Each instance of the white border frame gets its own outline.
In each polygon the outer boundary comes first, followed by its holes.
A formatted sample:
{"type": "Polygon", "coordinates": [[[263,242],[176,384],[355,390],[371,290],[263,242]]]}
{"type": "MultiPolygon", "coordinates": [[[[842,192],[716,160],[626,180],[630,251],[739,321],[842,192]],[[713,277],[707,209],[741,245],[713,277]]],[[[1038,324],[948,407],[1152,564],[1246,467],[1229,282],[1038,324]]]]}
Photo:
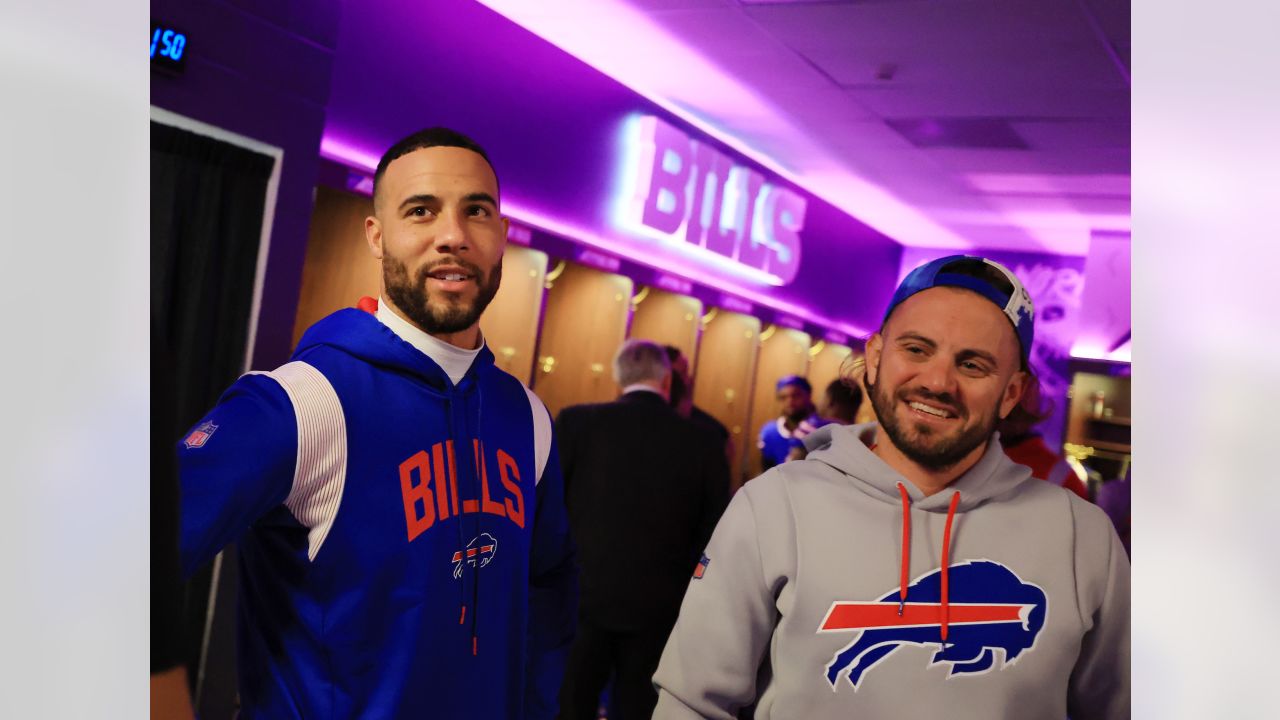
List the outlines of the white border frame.
{"type": "Polygon", "coordinates": [[[284,157],[284,149],[151,105],[150,110],[150,121],[185,130],[231,144],[272,157],[274,161],[272,172],[269,178],[264,199],[264,213],[257,257],[245,353],[242,372],[250,371],[255,347],[266,267],[284,157]]]}

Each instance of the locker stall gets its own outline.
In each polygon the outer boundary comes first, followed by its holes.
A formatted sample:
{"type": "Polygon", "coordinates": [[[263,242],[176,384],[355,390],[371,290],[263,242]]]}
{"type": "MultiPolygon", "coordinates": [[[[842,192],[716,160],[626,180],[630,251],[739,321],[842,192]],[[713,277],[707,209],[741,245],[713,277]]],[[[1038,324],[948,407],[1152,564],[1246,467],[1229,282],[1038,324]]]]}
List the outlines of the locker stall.
{"type": "Polygon", "coordinates": [[[748,425],[744,432],[747,436],[745,453],[743,482],[759,475],[761,471],[760,453],[757,444],[758,432],[763,423],[774,420],[778,414],[778,405],[774,389],[778,378],[789,375],[807,375],[809,361],[810,335],[801,331],[772,325],[760,335],[759,358],[754,376],[754,392],[751,399],[748,425]]]}
{"type": "Polygon", "coordinates": [[[548,288],[546,306],[532,387],[554,416],[565,407],[577,404],[609,401],[617,397],[618,389],[612,375],[611,360],[625,338],[631,303],[633,282],[630,278],[563,261],[547,277],[548,288]]]}
{"type": "MultiPolygon", "coordinates": [[[[364,233],[364,219],[372,213],[372,199],[366,196],[320,186],[316,190],[316,197],[303,271],[298,311],[294,324],[293,345],[311,324],[336,310],[353,306],[361,296],[378,297],[380,265],[369,250],[364,233]]],[[[480,326],[498,365],[527,384],[531,377],[548,260],[546,253],[509,243],[503,261],[503,279],[500,289],[482,318],[480,326]]]]}
{"type": "Polygon", "coordinates": [[[480,320],[480,327],[497,365],[528,385],[532,379],[535,355],[538,338],[538,324],[542,309],[548,264],[548,255],[541,251],[508,243],[503,259],[503,278],[498,292],[480,320]]]}
{"type": "Polygon", "coordinates": [[[754,435],[748,427],[752,387],[759,344],[760,319],[747,315],[713,308],[702,319],[703,331],[694,378],[694,403],[726,426],[735,450],[731,471],[731,489],[736,490],[742,483],[744,450],[747,446],[754,447],[754,435]]]}
{"type": "Polygon", "coordinates": [[[809,373],[807,377],[813,387],[815,404],[820,404],[826,388],[831,382],[850,372],[853,354],[851,349],[847,346],[820,340],[809,349],[810,361],[809,373]]]}
{"type": "Polygon", "coordinates": [[[315,322],[338,309],[353,307],[361,296],[378,297],[380,265],[371,253],[364,235],[364,220],[373,212],[372,198],[319,185],[316,194],[303,269],[299,303],[294,325],[292,346],[296,346],[303,332],[315,322]]]}
{"type": "Polygon", "coordinates": [[[632,300],[633,312],[628,337],[645,339],[679,348],[689,361],[690,368],[696,367],[698,337],[703,304],[698,299],[645,286],[640,289],[632,300]]]}

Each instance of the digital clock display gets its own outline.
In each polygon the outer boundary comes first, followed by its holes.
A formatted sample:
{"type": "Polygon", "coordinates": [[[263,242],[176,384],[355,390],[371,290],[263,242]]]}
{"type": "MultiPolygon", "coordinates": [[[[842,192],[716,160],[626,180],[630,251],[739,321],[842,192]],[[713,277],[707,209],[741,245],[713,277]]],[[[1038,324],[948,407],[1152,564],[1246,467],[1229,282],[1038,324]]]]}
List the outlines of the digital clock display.
{"type": "Polygon", "coordinates": [[[151,24],[150,51],[150,61],[153,69],[159,69],[172,73],[181,74],[185,67],[185,63],[188,39],[186,33],[168,24],[153,20],[151,24]]]}

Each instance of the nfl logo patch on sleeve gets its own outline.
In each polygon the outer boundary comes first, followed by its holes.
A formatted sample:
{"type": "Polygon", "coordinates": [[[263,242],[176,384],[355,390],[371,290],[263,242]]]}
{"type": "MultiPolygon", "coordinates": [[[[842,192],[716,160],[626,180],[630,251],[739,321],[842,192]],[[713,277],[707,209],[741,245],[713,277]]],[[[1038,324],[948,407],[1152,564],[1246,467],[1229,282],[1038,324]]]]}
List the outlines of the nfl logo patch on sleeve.
{"type": "Polygon", "coordinates": [[[704,575],[709,565],[710,561],[706,554],[702,554],[700,560],[695,568],[693,575],[693,579],[701,579],[704,575]]]}
{"type": "Polygon", "coordinates": [[[197,449],[204,446],[218,428],[218,426],[210,421],[206,421],[193,430],[183,441],[186,448],[191,449],[197,449]]]}

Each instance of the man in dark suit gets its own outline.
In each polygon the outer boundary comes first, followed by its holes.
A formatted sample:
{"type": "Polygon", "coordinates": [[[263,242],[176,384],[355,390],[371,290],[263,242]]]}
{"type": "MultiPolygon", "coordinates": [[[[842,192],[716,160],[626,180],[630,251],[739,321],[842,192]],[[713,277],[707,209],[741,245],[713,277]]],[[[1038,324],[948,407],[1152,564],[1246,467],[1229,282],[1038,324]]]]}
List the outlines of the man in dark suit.
{"type": "Polygon", "coordinates": [[[614,376],[623,393],[616,402],[564,408],[555,424],[566,485],[566,503],[581,565],[579,622],[560,695],[560,718],[595,718],[601,690],[614,677],[611,720],[651,717],[657,697],[650,681],[677,616],[686,587],[728,499],[729,474],[721,443],[707,430],[681,417],[668,403],[672,370],[664,347],[648,341],[630,340],[621,347],[614,359],[614,376]]]}

